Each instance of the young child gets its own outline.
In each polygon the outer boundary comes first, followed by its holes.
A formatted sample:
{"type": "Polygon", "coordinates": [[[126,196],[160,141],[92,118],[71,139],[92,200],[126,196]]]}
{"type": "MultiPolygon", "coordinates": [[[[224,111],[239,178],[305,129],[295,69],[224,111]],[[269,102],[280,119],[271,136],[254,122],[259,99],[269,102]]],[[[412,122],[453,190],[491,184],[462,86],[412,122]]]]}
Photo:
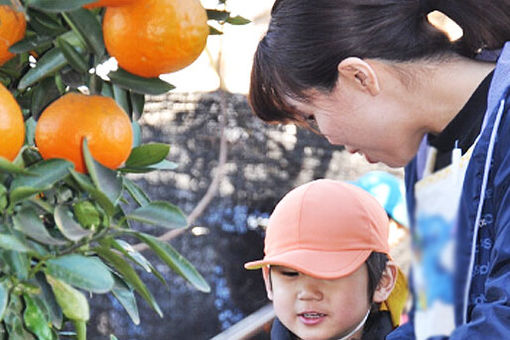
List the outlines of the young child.
{"type": "Polygon", "coordinates": [[[320,179],[300,186],[289,192],[278,204],[270,217],[265,239],[265,255],[262,260],[246,263],[245,269],[262,269],[268,297],[273,303],[276,316],[271,333],[271,340],[290,339],[316,340],[335,339],[383,339],[398,324],[407,294],[405,279],[394,262],[389,258],[388,231],[389,222],[386,212],[370,194],[359,187],[339,181],[320,179]]]}

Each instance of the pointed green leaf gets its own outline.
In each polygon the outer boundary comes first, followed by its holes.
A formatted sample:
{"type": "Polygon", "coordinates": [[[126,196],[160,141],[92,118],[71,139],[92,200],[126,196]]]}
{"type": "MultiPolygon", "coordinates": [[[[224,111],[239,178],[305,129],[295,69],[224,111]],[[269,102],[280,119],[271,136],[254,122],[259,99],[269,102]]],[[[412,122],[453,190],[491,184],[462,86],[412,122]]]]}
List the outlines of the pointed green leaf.
{"type": "Polygon", "coordinates": [[[90,11],[83,8],[78,9],[67,13],[68,22],[71,26],[81,37],[85,41],[91,52],[101,57],[104,53],[105,49],[101,25],[96,16],[90,11]]]}
{"type": "Polygon", "coordinates": [[[25,243],[13,235],[8,234],[0,233],[0,249],[12,250],[18,252],[30,252],[31,250],[25,243]]]}
{"type": "Polygon", "coordinates": [[[138,325],[140,322],[139,314],[135,296],[133,290],[128,287],[121,279],[115,276],[114,279],[115,282],[112,291],[113,294],[121,304],[124,308],[132,320],[135,325],[138,325]]]}
{"type": "Polygon", "coordinates": [[[117,169],[121,172],[126,173],[146,173],[159,170],[173,170],[177,168],[178,164],[167,160],[163,160],[160,162],[149,166],[143,167],[125,167],[117,169]]]}
{"type": "Polygon", "coordinates": [[[61,51],[57,48],[53,48],[47,52],[37,61],[36,66],[28,71],[20,80],[18,85],[18,89],[22,91],[36,82],[48,76],[52,75],[62,68],[67,64],[67,60],[61,51]]]}
{"type": "Polygon", "coordinates": [[[25,302],[25,309],[23,314],[23,318],[27,329],[37,336],[38,340],[55,340],[53,333],[48,323],[42,310],[30,296],[24,293],[23,297],[25,302]]]}
{"type": "MultiPolygon", "coordinates": [[[[54,38],[51,36],[34,35],[27,37],[11,46],[8,50],[13,53],[18,54],[29,52],[34,50],[40,47],[46,46],[50,46],[54,38]]],[[[10,1],[12,0],[7,0],[10,1]]]]}
{"type": "Polygon", "coordinates": [[[225,21],[228,23],[234,25],[245,25],[251,22],[251,21],[247,19],[240,16],[236,16],[234,17],[230,17],[225,21]]]}
{"type": "Polygon", "coordinates": [[[94,248],[98,255],[110,263],[117,272],[121,275],[123,279],[131,285],[151,306],[158,314],[161,318],[163,316],[162,312],[159,306],[154,298],[146,286],[140,278],[136,272],[129,264],[125,259],[113,252],[109,249],[102,247],[94,248]]]}
{"type": "Polygon", "coordinates": [[[131,112],[129,96],[129,92],[121,87],[114,84],[113,87],[114,98],[117,104],[128,114],[131,112]]]}
{"type": "Polygon", "coordinates": [[[11,192],[10,196],[11,198],[11,202],[15,202],[31,196],[36,193],[39,193],[52,187],[54,183],[67,177],[69,173],[68,171],[74,167],[72,163],[68,161],[60,159],[51,159],[39,162],[27,169],[32,175],[28,176],[28,175],[17,176],[13,181],[10,188],[11,192]]]}
{"type": "Polygon", "coordinates": [[[29,171],[21,167],[16,165],[4,158],[5,157],[0,156],[0,172],[3,172],[15,174],[21,174],[30,175],[29,171]]]}
{"type": "Polygon", "coordinates": [[[70,44],[62,38],[57,38],[56,43],[57,47],[58,47],[65,57],[70,66],[74,68],[77,72],[87,73],[89,69],[87,62],[83,56],[70,44]]]}
{"type": "Polygon", "coordinates": [[[194,267],[191,263],[175,250],[171,245],[166,242],[161,241],[154,237],[143,233],[135,233],[136,236],[150,247],[164,262],[178,274],[190,282],[194,287],[203,292],[210,292],[210,287],[209,285],[202,276],[194,267]]]}
{"type": "Polygon", "coordinates": [[[209,35],[223,35],[223,32],[222,32],[210,25],[209,26],[209,35]]]}
{"type": "Polygon", "coordinates": [[[62,205],[58,205],[54,211],[54,219],[57,226],[63,235],[68,239],[72,241],[76,242],[82,239],[82,238],[90,236],[92,233],[91,231],[83,228],[72,218],[70,211],[66,206],[62,205]]]}
{"type": "Polygon", "coordinates": [[[48,260],[46,263],[46,272],[53,277],[79,288],[96,293],[105,293],[110,291],[113,286],[113,278],[109,270],[100,259],[92,257],[88,257],[76,254],[72,254],[48,260]]]}
{"type": "Polygon", "coordinates": [[[13,223],[16,229],[20,231],[24,234],[40,243],[57,246],[64,245],[68,242],[63,240],[57,239],[51,236],[36,212],[33,208],[22,208],[13,218],[13,223]]]}
{"type": "Polygon", "coordinates": [[[115,249],[118,250],[125,256],[135,263],[142,267],[146,272],[154,274],[165,286],[167,284],[164,278],[161,274],[143,255],[136,251],[134,249],[130,244],[122,240],[118,239],[114,240],[112,244],[115,249]]]}
{"type": "Polygon", "coordinates": [[[63,316],[62,311],[57,302],[55,296],[51,287],[47,281],[45,276],[42,272],[38,272],[35,276],[37,282],[41,290],[41,292],[38,296],[45,306],[49,314],[50,321],[57,329],[61,329],[63,321],[63,316]]]}
{"type": "Polygon", "coordinates": [[[88,148],[87,138],[84,138],[82,148],[84,159],[90,176],[96,188],[105,194],[114,206],[120,198],[122,191],[122,179],[118,177],[116,172],[110,169],[105,167],[93,159],[93,158],[88,148]]]}
{"type": "Polygon", "coordinates": [[[127,218],[141,222],[160,226],[172,229],[187,227],[187,221],[186,217],[179,208],[165,201],[154,201],[146,205],[136,209],[126,216],[127,218]]]}
{"type": "Polygon", "coordinates": [[[124,186],[133,199],[141,206],[145,206],[149,204],[150,203],[150,199],[144,191],[136,184],[131,180],[127,178],[124,178],[123,181],[124,186]]]}
{"type": "Polygon", "coordinates": [[[115,85],[128,89],[137,93],[146,94],[156,95],[163,94],[175,88],[176,87],[158,78],[145,78],[134,75],[120,68],[117,71],[111,72],[107,75],[115,85]]]}
{"type": "Polygon", "coordinates": [[[57,12],[55,13],[78,9],[85,4],[87,4],[96,1],[94,0],[27,0],[26,2],[28,5],[30,7],[49,12],[57,12]]]}
{"type": "Polygon", "coordinates": [[[57,302],[61,308],[64,315],[69,319],[87,321],[90,317],[90,313],[88,301],[82,293],[66,283],[54,278],[50,275],[46,275],[46,279],[52,288],[54,294],[57,302]]]}
{"type": "Polygon", "coordinates": [[[1,282],[0,280],[0,322],[2,321],[8,304],[9,299],[9,295],[8,286],[6,280],[2,280],[1,282]]]}
{"type": "Polygon", "coordinates": [[[165,159],[168,154],[170,149],[170,145],[161,143],[149,143],[133,148],[130,155],[126,161],[126,167],[131,168],[139,168],[144,167],[158,163],[165,159]]]}
{"type": "Polygon", "coordinates": [[[145,96],[142,94],[134,92],[130,92],[130,100],[134,118],[133,117],[133,121],[135,121],[142,115],[144,111],[145,101],[145,96]]]}

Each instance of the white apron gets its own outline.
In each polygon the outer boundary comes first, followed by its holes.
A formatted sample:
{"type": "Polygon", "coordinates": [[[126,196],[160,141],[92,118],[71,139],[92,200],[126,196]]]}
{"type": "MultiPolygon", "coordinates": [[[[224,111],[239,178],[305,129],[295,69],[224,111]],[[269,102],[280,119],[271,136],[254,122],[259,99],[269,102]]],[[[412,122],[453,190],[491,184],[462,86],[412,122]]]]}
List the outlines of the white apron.
{"type": "Polygon", "coordinates": [[[456,222],[464,178],[469,161],[476,142],[462,157],[459,149],[454,149],[452,153],[452,163],[447,167],[433,173],[429,170],[435,162],[436,148],[428,147],[427,162],[423,178],[415,184],[415,197],[416,201],[415,218],[416,223],[413,232],[413,286],[416,297],[415,316],[415,335],[417,340],[424,340],[432,336],[443,335],[447,336],[455,329],[453,295],[453,286],[456,222]]]}

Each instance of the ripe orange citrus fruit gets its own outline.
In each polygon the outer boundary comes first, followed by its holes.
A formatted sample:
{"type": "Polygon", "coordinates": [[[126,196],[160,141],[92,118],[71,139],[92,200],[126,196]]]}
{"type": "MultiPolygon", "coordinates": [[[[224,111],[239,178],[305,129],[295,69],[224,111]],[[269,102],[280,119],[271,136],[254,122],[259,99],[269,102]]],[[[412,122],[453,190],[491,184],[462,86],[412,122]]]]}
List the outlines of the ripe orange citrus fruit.
{"type": "Polygon", "coordinates": [[[73,162],[77,171],[85,173],[86,169],[83,158],[82,145],[83,138],[87,138],[88,147],[94,159],[108,168],[115,169],[121,165],[128,157],[131,151],[133,136],[131,123],[125,112],[112,98],[100,96],[90,96],[74,93],[68,93],[51,103],[42,113],[36,125],[35,136],[35,141],[40,153],[44,159],[55,158],[63,158],[73,162]]]}
{"type": "Polygon", "coordinates": [[[25,127],[22,113],[20,108],[14,97],[12,95],[10,91],[5,88],[1,83],[0,86],[0,156],[5,158],[11,161],[15,158],[23,144],[25,139],[25,127]]]}
{"type": "Polygon", "coordinates": [[[98,0],[98,1],[82,6],[86,8],[106,7],[113,6],[111,7],[124,6],[138,0],[98,0]]]}
{"type": "Polygon", "coordinates": [[[103,21],[103,33],[106,47],[110,55],[115,57],[121,67],[134,74],[144,77],[156,77],[161,74],[177,71],[191,64],[201,53],[205,47],[209,31],[207,20],[207,13],[198,0],[139,0],[129,6],[121,7],[107,7],[103,21]]]}
{"type": "Polygon", "coordinates": [[[9,5],[0,5],[0,66],[2,65],[14,56],[14,54],[8,51],[8,48],[15,43],[19,41],[25,36],[26,24],[26,20],[24,14],[18,11],[9,5]]]}

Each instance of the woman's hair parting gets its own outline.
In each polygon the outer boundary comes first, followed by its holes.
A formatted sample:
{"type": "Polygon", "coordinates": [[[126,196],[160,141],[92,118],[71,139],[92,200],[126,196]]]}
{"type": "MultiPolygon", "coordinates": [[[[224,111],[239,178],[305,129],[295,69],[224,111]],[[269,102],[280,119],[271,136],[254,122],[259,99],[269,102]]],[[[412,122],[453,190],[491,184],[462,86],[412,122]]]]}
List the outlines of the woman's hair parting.
{"type": "Polygon", "coordinates": [[[328,92],[334,89],[338,75],[337,66],[343,59],[352,56],[362,58],[376,58],[391,61],[409,61],[431,58],[441,58],[455,53],[472,57],[482,49],[499,49],[510,37],[510,0],[484,1],[478,0],[276,0],[271,12],[271,19],[267,33],[259,43],[253,61],[249,99],[253,111],[262,119],[269,122],[302,122],[300,115],[289,103],[288,98],[304,102],[310,97],[309,89],[328,92]],[[463,29],[463,36],[457,41],[451,42],[445,33],[428,22],[427,13],[437,10],[447,15],[463,29]]]}

